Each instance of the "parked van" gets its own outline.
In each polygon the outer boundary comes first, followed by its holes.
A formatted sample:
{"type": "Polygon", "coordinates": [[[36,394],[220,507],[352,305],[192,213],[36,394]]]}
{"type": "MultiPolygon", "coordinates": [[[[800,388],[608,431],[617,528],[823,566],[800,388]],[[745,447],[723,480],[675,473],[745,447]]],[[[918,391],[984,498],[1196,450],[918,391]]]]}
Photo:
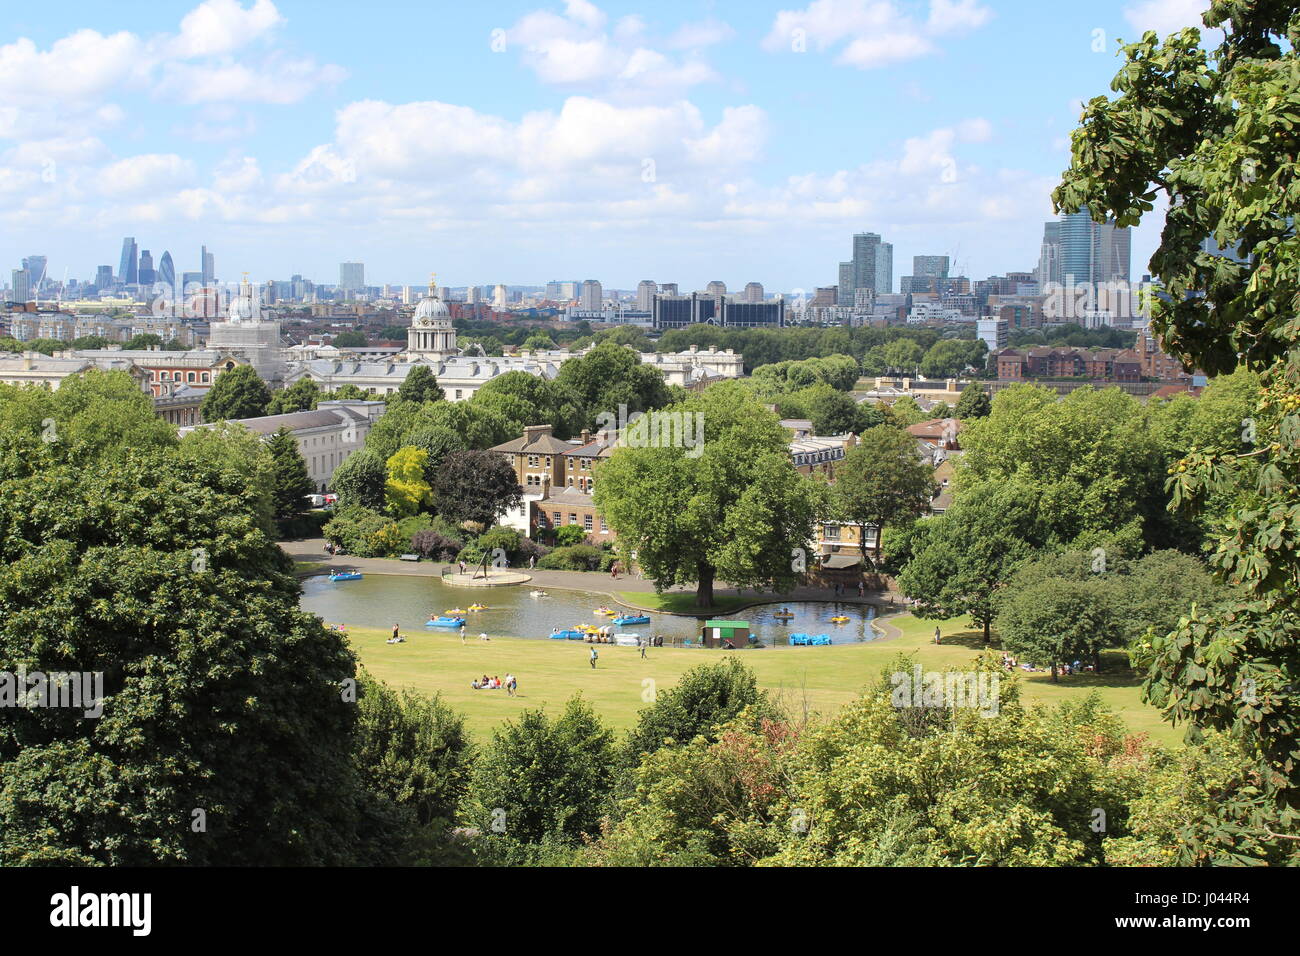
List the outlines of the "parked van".
{"type": "Polygon", "coordinates": [[[313,494],[305,496],[309,502],[311,507],[316,508],[320,508],[324,506],[325,502],[324,496],[317,494],[313,494]]]}

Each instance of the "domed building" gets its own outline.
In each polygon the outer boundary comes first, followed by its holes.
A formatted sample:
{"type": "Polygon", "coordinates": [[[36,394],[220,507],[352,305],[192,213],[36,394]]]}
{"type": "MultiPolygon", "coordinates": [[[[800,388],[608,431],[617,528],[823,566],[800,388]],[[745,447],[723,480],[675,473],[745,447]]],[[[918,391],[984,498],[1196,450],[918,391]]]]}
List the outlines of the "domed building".
{"type": "Polygon", "coordinates": [[[424,359],[437,360],[457,355],[456,333],[451,321],[450,310],[444,301],[436,295],[436,289],[431,288],[430,293],[418,303],[408,334],[407,359],[413,361],[424,359]]]}
{"type": "Polygon", "coordinates": [[[262,319],[258,299],[246,278],[241,284],[238,295],[231,299],[225,320],[211,323],[207,344],[209,349],[236,354],[249,362],[263,379],[269,382],[279,382],[284,376],[284,358],[281,345],[281,327],[279,321],[262,319]]]}

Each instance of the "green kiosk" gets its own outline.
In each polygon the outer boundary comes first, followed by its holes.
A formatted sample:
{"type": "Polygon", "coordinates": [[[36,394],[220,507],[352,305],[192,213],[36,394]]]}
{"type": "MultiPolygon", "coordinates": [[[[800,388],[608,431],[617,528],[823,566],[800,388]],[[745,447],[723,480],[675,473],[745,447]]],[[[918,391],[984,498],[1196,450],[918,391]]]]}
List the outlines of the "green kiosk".
{"type": "Polygon", "coordinates": [[[750,623],[743,621],[713,620],[706,620],[701,630],[701,639],[706,647],[721,647],[742,648],[747,646],[750,641],[750,623]]]}

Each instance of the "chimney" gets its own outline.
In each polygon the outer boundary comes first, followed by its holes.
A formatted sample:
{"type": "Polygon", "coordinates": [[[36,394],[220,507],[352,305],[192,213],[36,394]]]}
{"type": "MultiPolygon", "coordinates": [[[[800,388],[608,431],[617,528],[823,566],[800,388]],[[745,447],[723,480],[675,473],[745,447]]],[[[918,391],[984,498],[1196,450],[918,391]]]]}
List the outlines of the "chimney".
{"type": "Polygon", "coordinates": [[[590,443],[591,437],[591,433],[589,429],[583,429],[581,432],[581,441],[584,446],[590,443]]]}
{"type": "Polygon", "coordinates": [[[537,425],[525,426],[524,431],[524,442],[525,448],[536,442],[540,437],[550,437],[552,434],[553,426],[549,424],[537,425]]]}

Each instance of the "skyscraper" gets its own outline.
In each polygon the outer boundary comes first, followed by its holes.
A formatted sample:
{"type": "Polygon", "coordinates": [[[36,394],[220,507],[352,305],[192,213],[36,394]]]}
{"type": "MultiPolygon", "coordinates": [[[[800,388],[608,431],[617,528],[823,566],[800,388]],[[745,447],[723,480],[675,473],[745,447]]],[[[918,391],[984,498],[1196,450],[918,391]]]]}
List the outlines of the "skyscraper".
{"type": "Polygon", "coordinates": [[[1072,276],[1076,284],[1093,283],[1128,282],[1130,270],[1131,236],[1127,228],[1116,227],[1113,222],[1095,223],[1087,209],[1074,213],[1061,215],[1059,222],[1059,258],[1062,281],[1072,276]]]}
{"type": "Polygon", "coordinates": [[[745,303],[762,303],[764,300],[764,289],[761,283],[755,282],[750,282],[745,286],[741,296],[741,301],[745,303]]]}
{"type": "Polygon", "coordinates": [[[884,242],[879,234],[871,233],[858,233],[853,236],[852,281],[852,290],[869,289],[877,295],[892,292],[892,257],[893,249],[892,244],[884,242]]]}
{"type": "Polygon", "coordinates": [[[204,286],[210,286],[215,280],[215,267],[214,254],[209,252],[205,246],[201,246],[201,261],[200,266],[201,276],[201,280],[204,286]]]}
{"type": "Polygon", "coordinates": [[[140,254],[137,276],[137,280],[140,285],[151,286],[155,280],[155,271],[153,266],[153,262],[150,250],[143,250],[140,254]]]}
{"type": "Polygon", "coordinates": [[[949,256],[938,256],[922,255],[913,257],[913,277],[928,277],[945,278],[949,276],[950,262],[949,256]]]}
{"type": "Polygon", "coordinates": [[[364,278],[364,264],[360,262],[342,262],[340,266],[340,279],[339,286],[341,291],[345,293],[351,293],[359,291],[365,287],[364,278]]]}
{"type": "Polygon", "coordinates": [[[111,265],[100,265],[98,268],[95,283],[97,288],[102,291],[107,289],[113,285],[113,274],[111,265]]]}
{"type": "Polygon", "coordinates": [[[647,312],[651,311],[653,303],[654,296],[658,291],[658,285],[652,280],[643,280],[639,282],[637,289],[637,307],[638,311],[647,312]]]}
{"type": "Polygon", "coordinates": [[[126,285],[135,285],[138,281],[137,265],[138,249],[135,239],[127,236],[123,241],[118,276],[118,281],[126,285]]]}
{"type": "Polygon", "coordinates": [[[12,300],[18,303],[26,303],[30,298],[30,287],[27,269],[23,268],[21,269],[15,269],[11,271],[13,289],[12,300]]]}
{"type": "Polygon", "coordinates": [[[176,283],[176,277],[174,264],[169,252],[165,250],[159,262],[156,278],[156,281],[163,283],[169,287],[175,287],[176,283]]]}
{"type": "Polygon", "coordinates": [[[596,280],[585,280],[582,284],[579,300],[579,309],[586,311],[598,311],[602,308],[603,290],[600,282],[596,280]]]}
{"type": "Polygon", "coordinates": [[[1060,221],[1053,221],[1044,223],[1044,236],[1041,246],[1039,264],[1035,274],[1041,291],[1050,283],[1059,285],[1062,281],[1061,263],[1060,221]]]}

